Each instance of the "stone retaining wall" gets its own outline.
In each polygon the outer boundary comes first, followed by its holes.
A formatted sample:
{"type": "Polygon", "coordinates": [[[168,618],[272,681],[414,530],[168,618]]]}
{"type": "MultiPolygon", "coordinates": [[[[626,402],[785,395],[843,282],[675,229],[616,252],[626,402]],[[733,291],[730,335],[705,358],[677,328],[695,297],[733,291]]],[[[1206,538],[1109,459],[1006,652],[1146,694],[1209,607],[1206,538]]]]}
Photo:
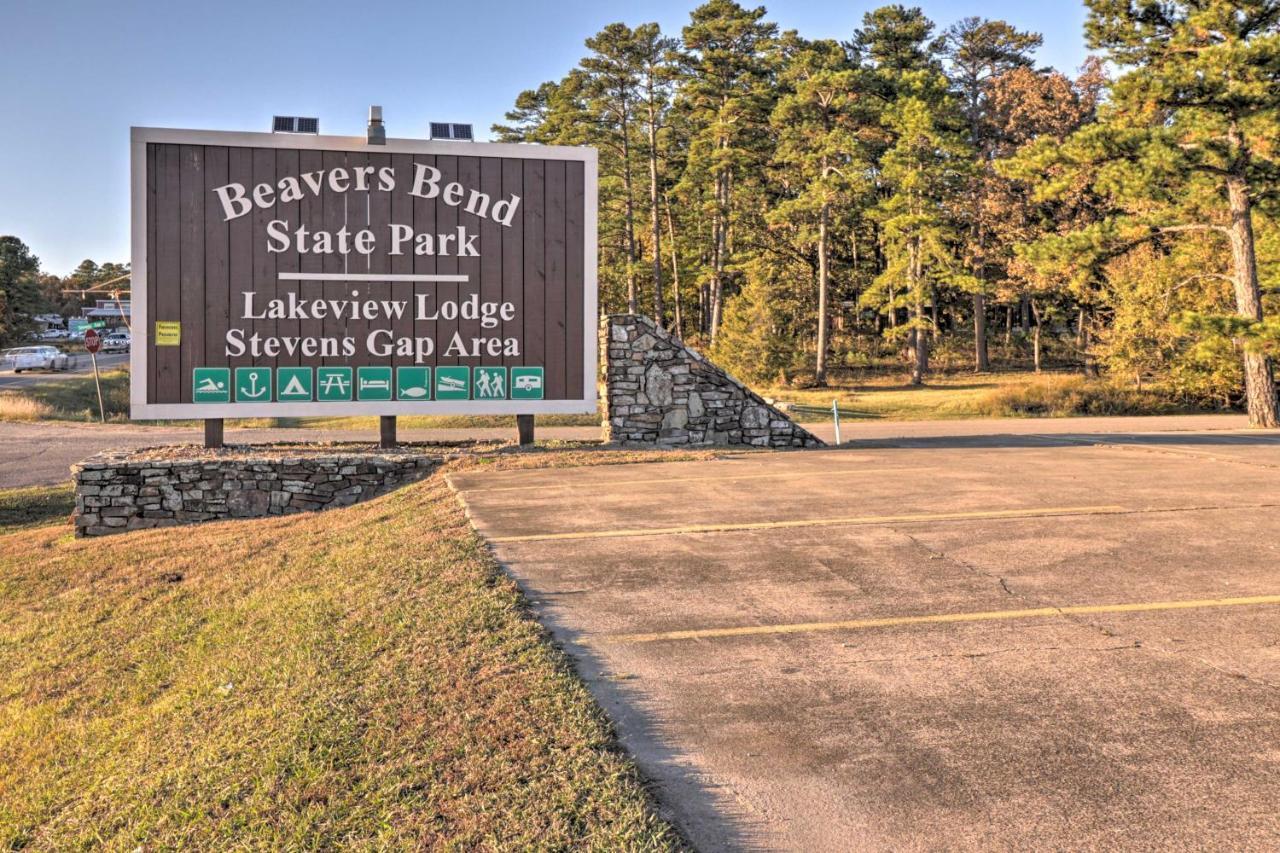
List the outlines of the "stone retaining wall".
{"type": "Polygon", "coordinates": [[[601,331],[606,403],[605,439],[631,445],[689,446],[740,445],[777,448],[820,446],[824,443],[720,368],[642,315],[614,315],[603,318],[601,331]]]}
{"type": "Polygon", "coordinates": [[[237,455],[196,458],[147,458],[146,450],[115,454],[99,454],[72,468],[76,493],[75,530],[77,536],[97,536],[142,529],[233,518],[249,518],[295,513],[350,505],[375,496],[391,488],[422,477],[440,462],[439,457],[405,453],[343,455],[237,455]]]}

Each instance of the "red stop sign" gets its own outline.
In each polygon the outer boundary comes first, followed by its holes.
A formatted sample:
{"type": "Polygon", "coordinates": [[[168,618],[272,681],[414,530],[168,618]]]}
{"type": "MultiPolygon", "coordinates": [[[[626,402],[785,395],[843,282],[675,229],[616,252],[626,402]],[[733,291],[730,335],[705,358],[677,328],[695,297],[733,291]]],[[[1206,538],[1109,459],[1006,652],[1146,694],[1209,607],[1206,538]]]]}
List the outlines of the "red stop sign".
{"type": "Polygon", "coordinates": [[[90,329],[85,332],[84,339],[84,345],[86,350],[90,353],[97,353],[101,345],[101,337],[95,329],[90,329]]]}

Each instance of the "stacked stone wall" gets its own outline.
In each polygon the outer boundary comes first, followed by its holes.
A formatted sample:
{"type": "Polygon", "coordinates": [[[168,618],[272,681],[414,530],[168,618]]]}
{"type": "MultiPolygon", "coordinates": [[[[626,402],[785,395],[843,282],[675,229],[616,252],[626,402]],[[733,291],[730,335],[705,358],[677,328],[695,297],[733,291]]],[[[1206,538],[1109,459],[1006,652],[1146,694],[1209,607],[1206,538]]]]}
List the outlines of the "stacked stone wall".
{"type": "Polygon", "coordinates": [[[235,518],[265,517],[351,505],[421,477],[439,463],[439,457],[414,454],[282,456],[263,455],[183,459],[147,458],[145,450],[130,453],[97,455],[72,468],[76,494],[75,525],[76,536],[97,536],[136,530],[235,518]]]}
{"type": "Polygon", "coordinates": [[[819,447],[824,443],[720,368],[642,315],[614,315],[603,318],[601,334],[606,403],[605,439],[628,445],[695,446],[747,446],[777,448],[819,447]]]}

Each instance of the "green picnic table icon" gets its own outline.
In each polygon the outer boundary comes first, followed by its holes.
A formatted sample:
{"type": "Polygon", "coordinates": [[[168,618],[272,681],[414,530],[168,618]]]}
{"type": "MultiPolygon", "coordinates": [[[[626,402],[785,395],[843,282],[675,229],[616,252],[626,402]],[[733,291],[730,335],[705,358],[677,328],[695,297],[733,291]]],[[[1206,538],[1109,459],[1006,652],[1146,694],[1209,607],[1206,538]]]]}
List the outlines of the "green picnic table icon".
{"type": "Polygon", "coordinates": [[[348,367],[320,367],[316,369],[317,401],[350,401],[352,397],[352,369],[348,367]]]}

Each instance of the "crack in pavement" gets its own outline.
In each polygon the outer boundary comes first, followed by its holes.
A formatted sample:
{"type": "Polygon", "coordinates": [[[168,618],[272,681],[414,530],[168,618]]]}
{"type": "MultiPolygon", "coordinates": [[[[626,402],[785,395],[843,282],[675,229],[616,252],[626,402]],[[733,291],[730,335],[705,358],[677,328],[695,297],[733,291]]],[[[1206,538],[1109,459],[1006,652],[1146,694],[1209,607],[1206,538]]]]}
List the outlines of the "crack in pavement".
{"type": "MultiPolygon", "coordinates": [[[[895,528],[894,532],[903,536],[932,559],[944,559],[970,572],[976,576],[996,581],[1005,593],[1021,601],[1059,610],[1059,616],[1069,622],[1112,638],[1126,636],[1123,632],[1080,615],[1062,611],[1063,605],[1048,599],[1014,591],[1004,577],[981,568],[970,562],[934,548],[913,535],[895,528]]],[[[1272,689],[1280,689],[1280,684],[1246,673],[1224,667],[1212,661],[1187,651],[1169,648],[1130,634],[1135,637],[1133,645],[1116,648],[1138,648],[1163,653],[1169,656],[1178,656],[1198,663],[1221,674],[1272,689]]]]}
{"type": "MultiPolygon", "coordinates": [[[[977,659],[1012,653],[1025,652],[1058,651],[1096,652],[1124,651],[1144,648],[1140,641],[1136,640],[1131,643],[1114,646],[1091,647],[1087,646],[1019,646],[996,649],[983,652],[958,652],[911,656],[894,656],[878,658],[861,658],[844,661],[851,664],[892,662],[893,663],[935,660],[954,658],[977,659]]],[[[855,648],[854,644],[844,643],[843,648],[855,648]]]]}

